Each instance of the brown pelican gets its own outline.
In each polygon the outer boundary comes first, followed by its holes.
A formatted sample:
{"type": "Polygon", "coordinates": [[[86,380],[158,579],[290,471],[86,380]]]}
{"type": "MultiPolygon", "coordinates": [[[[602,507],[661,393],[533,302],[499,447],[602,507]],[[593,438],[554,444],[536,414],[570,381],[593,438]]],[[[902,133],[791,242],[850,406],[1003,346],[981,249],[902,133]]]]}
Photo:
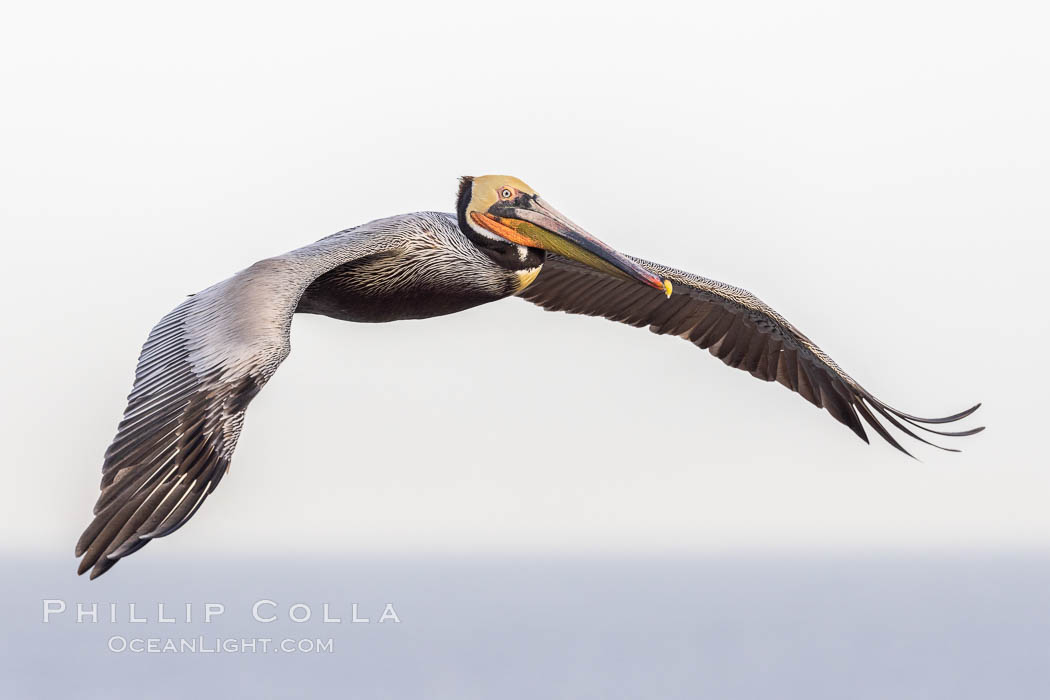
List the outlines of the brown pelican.
{"type": "Polygon", "coordinates": [[[745,290],[616,252],[559,213],[525,183],[511,176],[462,177],[454,215],[429,211],[392,217],[341,231],[310,245],[261,261],[188,299],[159,321],[144,344],[123,419],[103,461],[101,489],[92,521],[78,541],[79,574],[91,569],[93,579],[155,538],[169,535],[188,521],[227,472],[248,405],[288,355],[291,319],[295,312],[321,314],[348,321],[379,322],[439,316],[515,295],[549,310],[597,316],[689,340],[728,364],[767,382],[774,379],[825,410],[867,442],[863,421],[892,446],[907,453],[879,418],[911,437],[926,442],[913,428],[949,436],[972,435],[983,428],[952,432],[929,428],[968,417],[980,405],[944,418],[920,418],[892,408],[874,397],[782,316],[745,290]]]}

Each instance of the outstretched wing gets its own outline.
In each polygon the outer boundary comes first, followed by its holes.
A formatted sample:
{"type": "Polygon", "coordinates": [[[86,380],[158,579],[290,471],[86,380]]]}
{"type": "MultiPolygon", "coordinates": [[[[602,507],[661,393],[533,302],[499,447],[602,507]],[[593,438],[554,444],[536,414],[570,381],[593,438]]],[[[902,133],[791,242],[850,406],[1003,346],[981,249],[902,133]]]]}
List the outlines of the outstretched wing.
{"type": "Polygon", "coordinates": [[[320,275],[337,266],[378,252],[393,238],[373,233],[388,233],[392,224],[376,222],[381,225],[344,231],[290,253],[258,263],[190,298],[162,319],[151,332],[140,354],[133,388],[115,439],[104,457],[101,493],[94,509],[95,517],[77,542],[76,555],[81,557],[78,574],[92,568],[91,579],[103,574],[121,558],[138,550],[152,539],[172,533],[190,519],[226,473],[241,430],[245,409],[290,352],[289,333],[292,316],[305,289],[320,275]]]}
{"type": "Polygon", "coordinates": [[[954,422],[972,414],[981,404],[945,418],[922,418],[899,411],[878,400],[841,369],[828,355],[774,310],[746,290],[632,257],[635,262],[672,282],[674,290],[669,300],[660,292],[630,280],[615,277],[559,256],[549,255],[536,280],[519,295],[549,310],[603,317],[637,327],[648,326],[654,333],[681,336],[730,365],[766,381],[776,380],[826,411],[868,442],[861,418],[889,443],[910,456],[878,418],[927,444],[934,444],[913,432],[913,427],[944,436],[966,436],[982,431],[981,427],[956,432],[936,430],[927,426],[954,422]]]}

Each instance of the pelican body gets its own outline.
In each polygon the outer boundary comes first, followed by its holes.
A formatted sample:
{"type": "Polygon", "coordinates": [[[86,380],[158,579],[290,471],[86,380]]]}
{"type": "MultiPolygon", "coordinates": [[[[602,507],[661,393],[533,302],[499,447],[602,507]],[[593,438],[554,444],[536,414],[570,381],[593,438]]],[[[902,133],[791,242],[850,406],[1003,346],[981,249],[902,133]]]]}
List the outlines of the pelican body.
{"type": "MultiPolygon", "coordinates": [[[[529,187],[516,178],[500,177],[486,184],[487,178],[463,178],[457,200],[457,215],[434,212],[422,212],[383,219],[335,235],[346,244],[349,237],[365,239],[379,247],[376,252],[354,258],[323,273],[306,288],[295,311],[320,314],[347,321],[376,322],[426,318],[452,313],[520,293],[536,279],[547,257],[537,238],[554,236],[525,222],[516,225],[520,232],[510,233],[509,219],[492,214],[519,214],[563,232],[565,245],[577,248],[580,255],[596,255],[600,251],[617,271],[663,291],[664,283],[651,272],[599,243],[539,198],[529,187]],[[485,206],[486,214],[478,215],[477,206],[485,206]]],[[[314,245],[300,250],[311,256],[314,245]]]]}
{"type": "Polygon", "coordinates": [[[971,435],[981,430],[943,431],[929,426],[958,421],[980,406],[943,418],[920,418],[892,408],[869,393],[786,319],[745,290],[619,253],[593,237],[556,210],[524,182],[509,176],[461,177],[455,213],[423,212],[391,217],[341,231],[312,244],[257,263],[186,300],[158,322],[143,345],[126,411],[103,461],[101,489],[92,520],[78,542],[79,574],[90,570],[93,579],[153,539],[173,533],[190,519],[228,470],[247,407],[289,353],[292,314],[313,313],[353,322],[383,322],[440,316],[516,295],[547,309],[602,317],[688,340],[731,365],[766,381],[777,381],[828,412],[867,442],[864,422],[898,450],[908,453],[880,420],[925,443],[914,429],[951,436],[971,435]]]}

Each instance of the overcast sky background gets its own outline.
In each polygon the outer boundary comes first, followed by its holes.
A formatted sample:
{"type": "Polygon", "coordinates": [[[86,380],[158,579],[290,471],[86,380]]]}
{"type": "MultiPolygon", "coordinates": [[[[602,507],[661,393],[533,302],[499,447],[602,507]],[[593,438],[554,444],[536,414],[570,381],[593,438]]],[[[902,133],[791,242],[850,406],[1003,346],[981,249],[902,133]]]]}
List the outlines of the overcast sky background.
{"type": "Polygon", "coordinates": [[[916,446],[917,462],[880,443],[869,447],[795,394],[732,370],[688,343],[596,319],[550,314],[515,298],[443,319],[370,326],[302,316],[293,323],[292,354],[250,408],[230,475],[188,526],[125,562],[117,573],[182,554],[302,551],[701,551],[752,548],[1005,548],[1050,546],[1050,476],[1045,457],[1046,252],[1050,207],[1050,104],[1045,15],[1019,3],[723,3],[687,10],[679,3],[648,2],[623,11],[543,2],[527,4],[374,3],[288,9],[264,4],[25,4],[8,9],[0,31],[2,306],[3,548],[68,557],[96,499],[101,459],[124,408],[139,348],[153,324],[183,298],[260,259],[372,219],[417,210],[451,210],[458,175],[500,172],[520,176],[575,221],[620,250],[746,287],[794,322],[878,397],[917,415],[945,415],[982,400],[987,433],[957,442],[959,456],[916,446]]]}

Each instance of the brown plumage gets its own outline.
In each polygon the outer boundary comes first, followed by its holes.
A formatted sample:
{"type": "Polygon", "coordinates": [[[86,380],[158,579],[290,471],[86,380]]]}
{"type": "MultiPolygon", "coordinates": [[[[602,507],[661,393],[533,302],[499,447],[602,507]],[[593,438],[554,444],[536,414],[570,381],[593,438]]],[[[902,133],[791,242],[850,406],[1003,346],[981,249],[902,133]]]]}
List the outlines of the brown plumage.
{"type": "Polygon", "coordinates": [[[896,449],[909,454],[878,419],[876,414],[911,437],[948,451],[958,451],[937,445],[914,433],[908,426],[947,436],[966,436],[982,431],[982,427],[954,432],[933,430],[924,425],[948,423],[968,417],[980,404],[952,416],[931,419],[912,416],[884,404],[858,384],[808,338],[764,302],[745,290],[636,258],[630,259],[672,282],[675,290],[668,300],[660,292],[555,255],[549,255],[537,280],[520,294],[523,298],[552,311],[598,316],[637,327],[648,326],[655,334],[681,336],[731,366],[766,381],[777,381],[829,413],[864,440],[868,440],[861,418],[896,449]]]}

